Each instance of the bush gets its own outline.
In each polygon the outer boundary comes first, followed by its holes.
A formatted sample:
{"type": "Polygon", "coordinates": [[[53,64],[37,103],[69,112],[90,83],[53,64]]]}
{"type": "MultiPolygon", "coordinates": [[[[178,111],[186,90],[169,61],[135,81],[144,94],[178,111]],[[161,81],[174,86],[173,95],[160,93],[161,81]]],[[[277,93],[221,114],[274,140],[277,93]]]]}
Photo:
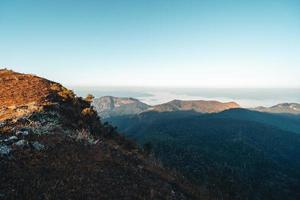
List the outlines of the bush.
{"type": "Polygon", "coordinates": [[[87,101],[92,102],[95,97],[91,94],[88,94],[85,99],[87,101]]]}

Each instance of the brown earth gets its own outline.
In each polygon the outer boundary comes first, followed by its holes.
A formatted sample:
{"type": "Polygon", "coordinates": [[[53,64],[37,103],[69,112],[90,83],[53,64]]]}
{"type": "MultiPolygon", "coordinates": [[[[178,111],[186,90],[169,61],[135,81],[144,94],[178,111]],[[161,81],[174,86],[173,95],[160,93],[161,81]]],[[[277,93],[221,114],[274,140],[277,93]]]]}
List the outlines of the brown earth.
{"type": "Polygon", "coordinates": [[[0,70],[0,120],[4,120],[10,118],[10,117],[19,113],[19,116],[21,116],[23,112],[39,110],[41,106],[43,106],[63,101],[69,100],[75,97],[73,93],[57,83],[38,77],[34,75],[17,73],[9,70],[0,70]]]}

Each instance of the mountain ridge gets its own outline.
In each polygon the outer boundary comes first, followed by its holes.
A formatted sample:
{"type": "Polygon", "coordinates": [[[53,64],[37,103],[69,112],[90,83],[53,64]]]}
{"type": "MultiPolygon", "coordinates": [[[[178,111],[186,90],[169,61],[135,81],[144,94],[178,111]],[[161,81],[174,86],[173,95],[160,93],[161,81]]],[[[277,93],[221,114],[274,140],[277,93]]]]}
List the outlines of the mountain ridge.
{"type": "Polygon", "coordinates": [[[254,110],[262,112],[277,113],[283,113],[296,114],[300,114],[300,104],[298,103],[281,103],[270,107],[262,107],[264,106],[257,107],[252,110],[254,110]]]}
{"type": "Polygon", "coordinates": [[[243,108],[237,103],[233,101],[227,102],[222,102],[215,100],[183,100],[175,99],[165,103],[154,105],[150,105],[146,104],[135,98],[127,97],[104,96],[99,98],[95,98],[92,103],[97,112],[100,117],[105,118],[127,115],[141,114],[145,112],[167,112],[188,111],[192,111],[202,113],[217,113],[232,109],[245,109],[254,111],[258,111],[263,113],[286,114],[291,114],[300,115],[300,104],[296,103],[283,103],[277,104],[273,106],[267,107],[261,106],[253,108],[243,108]]]}
{"type": "Polygon", "coordinates": [[[224,102],[224,103],[214,100],[210,101],[200,100],[173,100],[166,103],[156,105],[152,106],[146,104],[142,102],[137,99],[125,97],[102,96],[104,97],[96,98],[94,99],[92,104],[97,111],[100,117],[107,118],[115,116],[129,115],[134,114],[140,114],[144,112],[154,111],[159,112],[163,112],[186,111],[193,111],[197,112],[206,113],[220,112],[228,109],[235,108],[241,108],[238,104],[234,102],[224,102]]]}
{"type": "Polygon", "coordinates": [[[162,112],[175,111],[187,111],[192,110],[196,112],[207,113],[220,112],[228,109],[235,108],[239,108],[240,106],[235,102],[224,102],[224,103],[214,100],[207,101],[203,100],[177,100],[177,99],[166,103],[158,105],[152,106],[154,107],[154,111],[162,112]]]}

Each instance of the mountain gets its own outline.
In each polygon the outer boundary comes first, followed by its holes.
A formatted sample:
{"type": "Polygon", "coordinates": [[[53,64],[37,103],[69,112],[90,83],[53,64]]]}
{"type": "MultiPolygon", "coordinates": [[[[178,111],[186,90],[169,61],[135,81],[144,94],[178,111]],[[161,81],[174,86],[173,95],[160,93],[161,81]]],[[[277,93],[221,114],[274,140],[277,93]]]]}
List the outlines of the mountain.
{"type": "Polygon", "coordinates": [[[169,102],[162,104],[154,106],[152,110],[160,112],[184,111],[188,111],[190,110],[203,113],[207,113],[220,112],[229,109],[234,108],[238,108],[240,107],[237,103],[233,102],[223,103],[216,101],[206,101],[202,100],[188,101],[178,100],[174,100],[169,102]]]}
{"type": "Polygon", "coordinates": [[[200,100],[194,101],[190,101],[174,100],[163,104],[152,106],[146,104],[136,99],[132,98],[123,98],[108,96],[103,96],[105,97],[95,98],[92,103],[93,106],[96,110],[100,117],[104,118],[108,118],[110,117],[128,115],[139,114],[143,112],[155,111],[160,112],[164,112],[187,111],[193,111],[203,113],[207,113],[220,112],[229,109],[234,108],[238,108],[240,107],[237,103],[233,102],[223,103],[216,101],[206,101],[200,100]]]}
{"type": "Polygon", "coordinates": [[[300,134],[300,115],[289,114],[283,113],[273,113],[261,112],[245,109],[239,108],[237,109],[232,109],[228,110],[218,113],[214,114],[213,116],[217,118],[226,118],[240,120],[250,121],[257,122],[269,125],[283,130],[292,132],[300,134]]]}
{"type": "Polygon", "coordinates": [[[150,106],[144,103],[143,103],[136,99],[132,98],[123,98],[108,96],[103,96],[105,97],[96,98],[93,100],[92,105],[96,110],[101,117],[105,118],[113,116],[122,115],[138,114],[150,108],[150,106]]]}
{"type": "Polygon", "coordinates": [[[295,200],[300,198],[299,188],[300,184],[300,161],[299,157],[300,149],[300,134],[295,133],[298,127],[296,121],[298,116],[282,115],[277,115],[269,113],[264,113],[242,109],[232,109],[217,113],[206,114],[190,111],[164,112],[145,112],[138,115],[120,116],[107,119],[110,123],[118,127],[119,131],[138,142],[141,146],[145,146],[153,154],[161,160],[164,166],[178,171],[201,188],[206,188],[212,199],[288,199],[295,200]],[[290,125],[294,126],[295,132],[288,130],[290,125]]]}
{"type": "Polygon", "coordinates": [[[33,75],[23,74],[7,70],[0,70],[0,199],[150,199],[207,199],[204,193],[199,194],[199,190],[177,173],[172,173],[163,168],[156,160],[150,157],[133,142],[118,134],[113,127],[105,123],[101,123],[96,113],[91,107],[89,102],[75,96],[73,92],[59,84],[33,75]]]}
{"type": "Polygon", "coordinates": [[[259,111],[263,112],[278,113],[279,113],[300,114],[300,104],[296,103],[281,103],[283,104],[278,104],[271,107],[258,107],[253,109],[259,111]]]}

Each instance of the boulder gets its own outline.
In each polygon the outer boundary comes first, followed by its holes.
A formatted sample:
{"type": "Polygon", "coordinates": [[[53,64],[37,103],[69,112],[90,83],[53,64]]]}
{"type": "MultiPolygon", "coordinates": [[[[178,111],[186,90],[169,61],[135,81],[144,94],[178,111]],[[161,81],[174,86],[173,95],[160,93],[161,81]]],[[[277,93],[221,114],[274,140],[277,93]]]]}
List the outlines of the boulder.
{"type": "Polygon", "coordinates": [[[33,148],[38,151],[42,150],[46,147],[45,146],[37,141],[36,141],[32,143],[33,148]]]}
{"type": "Polygon", "coordinates": [[[19,140],[19,141],[14,143],[13,145],[20,148],[24,148],[24,147],[28,146],[28,141],[24,140],[19,140]]]}
{"type": "Polygon", "coordinates": [[[9,155],[11,151],[11,148],[9,146],[5,145],[0,145],[0,155],[2,156],[9,155]]]}

